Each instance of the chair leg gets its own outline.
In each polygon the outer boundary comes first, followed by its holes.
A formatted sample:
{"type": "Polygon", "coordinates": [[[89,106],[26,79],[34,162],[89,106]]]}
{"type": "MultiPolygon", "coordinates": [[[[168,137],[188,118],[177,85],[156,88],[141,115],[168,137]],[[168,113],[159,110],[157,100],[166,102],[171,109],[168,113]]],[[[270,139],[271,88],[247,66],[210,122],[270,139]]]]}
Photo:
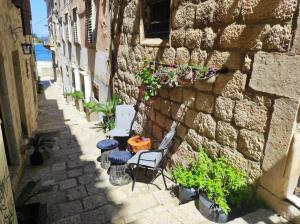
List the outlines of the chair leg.
{"type": "Polygon", "coordinates": [[[168,188],[166,182],[166,180],[164,174],[163,168],[160,169],[163,180],[165,187],[166,191],[168,188]]]}
{"type": "Polygon", "coordinates": [[[132,192],[134,189],[136,177],[135,174],[135,170],[133,166],[131,166],[132,172],[132,192]]]}

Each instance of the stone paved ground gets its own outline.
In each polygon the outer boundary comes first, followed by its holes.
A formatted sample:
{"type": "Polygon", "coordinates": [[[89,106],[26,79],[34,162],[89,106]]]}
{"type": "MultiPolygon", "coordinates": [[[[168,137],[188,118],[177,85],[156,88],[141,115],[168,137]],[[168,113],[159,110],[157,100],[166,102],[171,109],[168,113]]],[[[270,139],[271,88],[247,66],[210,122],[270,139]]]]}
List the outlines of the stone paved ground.
{"type": "MultiPolygon", "coordinates": [[[[196,209],[194,202],[179,206],[178,200],[168,191],[158,189],[155,185],[163,189],[163,185],[160,177],[152,184],[137,183],[134,192],[131,191],[131,184],[124,186],[112,186],[108,180],[107,170],[102,170],[98,161],[99,151],[95,146],[97,142],[105,137],[103,133],[94,129],[94,123],[87,123],[83,113],[78,112],[73,105],[67,103],[62,95],[62,90],[60,86],[51,84],[45,92],[45,96],[39,96],[39,107],[38,128],[40,132],[59,131],[54,147],[45,151],[44,156],[45,160],[43,166],[35,167],[26,165],[23,179],[21,183],[21,189],[30,181],[37,183],[33,189],[33,195],[27,199],[26,203],[40,202],[45,205],[46,215],[43,223],[60,224],[92,224],[113,223],[122,224],[126,223],[137,224],[178,224],[209,223],[196,209]]],[[[280,219],[271,212],[262,210],[259,215],[254,214],[255,219],[250,217],[233,221],[233,223],[255,223],[259,221],[268,220],[260,223],[281,223],[280,219]],[[270,222],[270,217],[276,221],[270,222]]],[[[168,186],[173,184],[168,180],[168,186]]]]}

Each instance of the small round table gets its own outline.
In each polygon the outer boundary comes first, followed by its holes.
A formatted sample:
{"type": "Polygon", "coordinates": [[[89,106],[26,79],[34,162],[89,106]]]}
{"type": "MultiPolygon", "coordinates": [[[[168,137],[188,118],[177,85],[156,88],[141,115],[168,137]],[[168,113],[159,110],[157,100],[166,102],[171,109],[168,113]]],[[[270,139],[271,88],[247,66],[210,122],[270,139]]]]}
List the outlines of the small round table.
{"type": "Polygon", "coordinates": [[[110,161],[108,160],[108,156],[112,149],[113,150],[117,150],[119,144],[117,143],[119,142],[113,139],[104,139],[106,140],[102,140],[97,143],[97,149],[98,147],[101,151],[101,155],[100,159],[101,163],[101,167],[104,169],[108,169],[110,166],[110,161]]]}
{"type": "Polygon", "coordinates": [[[133,156],[130,152],[126,151],[114,151],[109,154],[108,159],[111,163],[111,165],[109,171],[109,180],[112,185],[119,186],[125,185],[131,182],[132,180],[131,173],[129,168],[127,162],[133,156]]]}
{"type": "Polygon", "coordinates": [[[149,150],[151,147],[151,139],[149,138],[142,137],[138,136],[134,136],[128,140],[129,149],[130,149],[132,153],[136,153],[141,150],[149,150]]]}

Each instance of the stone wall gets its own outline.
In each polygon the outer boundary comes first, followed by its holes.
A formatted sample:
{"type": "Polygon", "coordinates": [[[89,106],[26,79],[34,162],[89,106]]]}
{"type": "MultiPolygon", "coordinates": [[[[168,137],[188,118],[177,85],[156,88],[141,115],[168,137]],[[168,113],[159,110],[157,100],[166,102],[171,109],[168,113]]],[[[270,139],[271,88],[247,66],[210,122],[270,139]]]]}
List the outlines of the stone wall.
{"type": "MultiPolygon", "coordinates": [[[[208,82],[200,81],[177,88],[160,90],[159,96],[147,102],[141,102],[140,108],[137,119],[137,128],[140,132],[149,130],[151,135],[160,140],[168,130],[172,121],[178,121],[177,141],[170,157],[170,164],[183,163],[187,157],[193,156],[198,148],[202,146],[213,156],[223,155],[236,166],[242,169],[247,173],[249,182],[254,183],[263,173],[262,165],[265,154],[266,143],[269,137],[272,114],[276,107],[278,97],[298,97],[299,76],[291,77],[283,71],[279,71],[282,76],[276,76],[282,55],[295,59],[299,56],[287,56],[292,46],[296,26],[297,16],[297,0],[223,0],[219,1],[209,0],[205,1],[193,0],[180,1],[176,0],[172,1],[170,37],[166,44],[155,46],[140,43],[139,35],[139,16],[140,0],[127,0],[113,6],[114,10],[113,29],[117,71],[114,75],[114,90],[121,95],[125,102],[135,104],[139,99],[138,83],[134,77],[134,66],[138,60],[145,58],[179,64],[186,63],[204,65],[216,68],[229,67],[229,73],[208,82]],[[265,64],[273,63],[277,63],[275,70],[261,71],[265,64]],[[288,80],[286,88],[275,87],[281,80],[288,80]],[[289,90],[289,82],[296,87],[289,90]],[[282,91],[286,94],[277,94],[282,91]]],[[[299,62],[290,63],[299,66],[299,62]]]]}
{"type": "MultiPolygon", "coordinates": [[[[7,164],[3,140],[1,128],[0,129],[0,223],[4,223],[2,224],[9,223],[16,224],[17,220],[16,213],[14,205],[14,201],[11,188],[11,183],[8,169],[7,164]]],[[[0,125],[2,121],[0,119],[0,125]]]]}
{"type": "Polygon", "coordinates": [[[5,140],[5,150],[8,163],[16,171],[13,183],[14,190],[16,190],[18,179],[21,173],[21,168],[25,158],[25,153],[22,147],[26,143],[26,139],[32,136],[36,127],[37,107],[36,90],[35,67],[35,63],[33,59],[33,55],[24,55],[21,43],[31,43],[31,36],[23,36],[21,11],[10,0],[6,0],[1,2],[0,13],[0,34],[1,38],[0,45],[0,118],[3,122],[1,126],[5,140]]]}

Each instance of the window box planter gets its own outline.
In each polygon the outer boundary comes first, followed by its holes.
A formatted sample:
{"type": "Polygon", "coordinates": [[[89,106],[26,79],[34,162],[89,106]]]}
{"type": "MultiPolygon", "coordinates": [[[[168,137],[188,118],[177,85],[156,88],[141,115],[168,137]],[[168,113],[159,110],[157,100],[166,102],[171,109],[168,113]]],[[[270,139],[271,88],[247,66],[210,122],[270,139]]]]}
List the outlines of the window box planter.
{"type": "Polygon", "coordinates": [[[209,220],[215,222],[219,223],[223,223],[227,222],[229,218],[229,214],[225,214],[218,206],[215,202],[209,199],[204,195],[200,192],[199,193],[199,210],[201,214],[209,220]]]}
{"type": "Polygon", "coordinates": [[[83,100],[81,99],[75,99],[75,105],[77,109],[81,112],[85,111],[84,110],[83,104],[83,100]]]}
{"type": "Polygon", "coordinates": [[[86,114],[86,118],[89,122],[98,121],[99,119],[98,113],[93,111],[92,109],[88,108],[85,107],[84,109],[86,114]]]}
{"type": "Polygon", "coordinates": [[[66,101],[68,104],[72,102],[73,100],[72,96],[65,96],[66,100],[66,101]]]}

